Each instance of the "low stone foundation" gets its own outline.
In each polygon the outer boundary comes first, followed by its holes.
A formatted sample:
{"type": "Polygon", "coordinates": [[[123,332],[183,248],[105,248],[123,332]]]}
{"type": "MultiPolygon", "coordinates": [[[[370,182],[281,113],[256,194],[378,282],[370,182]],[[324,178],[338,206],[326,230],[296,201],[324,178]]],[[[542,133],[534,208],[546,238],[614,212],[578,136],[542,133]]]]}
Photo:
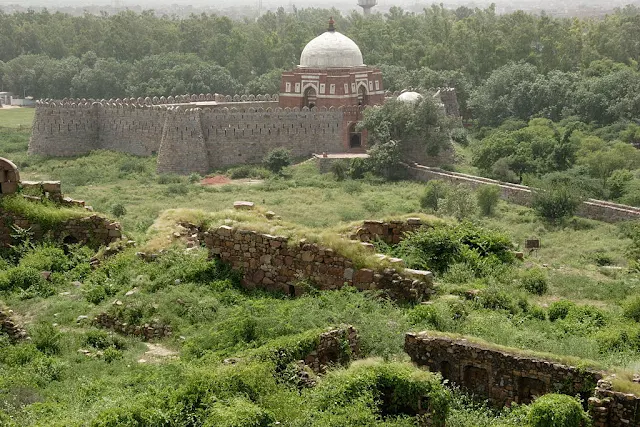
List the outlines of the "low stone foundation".
{"type": "Polygon", "coordinates": [[[237,229],[225,226],[202,233],[199,240],[204,241],[211,254],[230,264],[235,269],[243,272],[243,285],[248,288],[257,288],[282,292],[294,296],[302,295],[306,290],[299,282],[307,280],[315,287],[321,290],[339,289],[346,285],[353,286],[361,290],[380,290],[393,300],[418,302],[427,299],[435,292],[431,272],[404,269],[402,273],[390,268],[376,270],[365,268],[357,268],[352,261],[338,254],[332,249],[302,240],[296,243],[290,242],[287,237],[268,235],[249,230],[237,229]]]}
{"type": "Polygon", "coordinates": [[[640,426],[640,397],[632,394],[618,392],[611,390],[611,385],[607,380],[602,380],[598,382],[594,397],[589,398],[589,412],[593,420],[594,427],[623,426],[640,426]]]}
{"type": "Polygon", "coordinates": [[[304,363],[316,373],[324,373],[329,366],[334,365],[346,365],[349,361],[358,357],[360,353],[359,339],[357,330],[352,326],[347,326],[336,329],[323,333],[319,336],[317,348],[304,358],[304,363]]]}
{"type": "Polygon", "coordinates": [[[30,229],[35,240],[40,240],[47,236],[61,243],[67,243],[71,244],[78,243],[86,244],[95,248],[119,240],[122,236],[121,225],[117,222],[113,222],[103,217],[94,214],[86,217],[78,218],[72,218],[50,229],[46,229],[43,225],[9,211],[0,208],[0,246],[6,247],[14,243],[11,236],[15,232],[10,228],[13,225],[26,229],[30,229]]]}
{"type": "Polygon", "coordinates": [[[7,334],[12,341],[17,341],[25,339],[28,337],[26,331],[18,325],[11,319],[10,314],[12,313],[0,310],[0,332],[7,334]]]}
{"type": "Polygon", "coordinates": [[[158,339],[172,335],[172,329],[170,325],[156,324],[152,324],[136,325],[124,323],[114,316],[107,313],[101,313],[93,319],[93,324],[99,327],[110,329],[121,334],[141,337],[145,340],[158,339]]]}
{"type": "Polygon", "coordinates": [[[575,396],[579,395],[586,401],[593,393],[594,388],[602,376],[602,372],[580,369],[545,360],[528,357],[493,349],[462,339],[454,339],[437,336],[431,336],[425,332],[420,333],[407,333],[405,340],[405,350],[417,365],[426,367],[431,371],[440,372],[444,378],[476,395],[489,400],[493,405],[504,406],[514,403],[530,403],[535,397],[554,392],[575,396]]]}

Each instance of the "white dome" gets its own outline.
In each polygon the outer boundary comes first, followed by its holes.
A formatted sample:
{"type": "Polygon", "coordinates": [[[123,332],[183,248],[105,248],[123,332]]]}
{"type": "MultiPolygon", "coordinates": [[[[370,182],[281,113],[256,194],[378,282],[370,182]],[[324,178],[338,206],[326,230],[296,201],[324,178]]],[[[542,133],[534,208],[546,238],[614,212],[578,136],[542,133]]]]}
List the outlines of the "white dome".
{"type": "Polygon", "coordinates": [[[300,67],[317,68],[339,68],[364,66],[362,55],[359,48],[353,40],[336,31],[327,31],[309,42],[302,52],[300,59],[300,67]]]}
{"type": "Polygon", "coordinates": [[[423,97],[420,93],[411,91],[407,91],[400,94],[397,98],[397,100],[402,102],[409,103],[415,103],[422,99],[423,97]]]}

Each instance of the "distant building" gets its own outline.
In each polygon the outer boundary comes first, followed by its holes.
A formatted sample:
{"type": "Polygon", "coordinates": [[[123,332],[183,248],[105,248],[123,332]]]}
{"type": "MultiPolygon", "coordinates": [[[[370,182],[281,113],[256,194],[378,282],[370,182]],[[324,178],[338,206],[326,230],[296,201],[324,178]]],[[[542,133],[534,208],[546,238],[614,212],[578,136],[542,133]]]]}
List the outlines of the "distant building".
{"type": "Polygon", "coordinates": [[[12,94],[9,92],[0,92],[0,106],[7,105],[11,105],[12,101],[12,94]]]}

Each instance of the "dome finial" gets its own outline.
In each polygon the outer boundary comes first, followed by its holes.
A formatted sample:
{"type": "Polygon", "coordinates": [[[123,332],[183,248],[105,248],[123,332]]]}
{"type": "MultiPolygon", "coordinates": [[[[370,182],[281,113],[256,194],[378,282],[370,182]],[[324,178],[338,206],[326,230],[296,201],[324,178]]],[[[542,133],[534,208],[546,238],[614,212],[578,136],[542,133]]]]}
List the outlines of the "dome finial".
{"type": "Polygon", "coordinates": [[[328,31],[331,32],[335,32],[334,22],[333,17],[330,17],[329,22],[328,31]]]}

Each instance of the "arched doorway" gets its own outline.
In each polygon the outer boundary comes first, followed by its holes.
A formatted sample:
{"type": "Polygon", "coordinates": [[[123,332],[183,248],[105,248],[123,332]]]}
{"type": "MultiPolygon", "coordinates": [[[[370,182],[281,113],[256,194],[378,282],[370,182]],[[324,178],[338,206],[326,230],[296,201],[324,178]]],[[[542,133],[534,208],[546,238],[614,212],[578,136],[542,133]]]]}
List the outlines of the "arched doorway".
{"type": "Polygon", "coordinates": [[[356,123],[354,123],[350,126],[349,131],[349,147],[352,149],[357,148],[361,148],[362,146],[362,134],[356,130],[356,123]]]}
{"type": "Polygon", "coordinates": [[[368,105],[368,92],[365,86],[366,85],[360,85],[358,89],[358,105],[362,106],[367,105],[368,105]]]}
{"type": "Polygon", "coordinates": [[[310,109],[316,106],[316,102],[317,98],[315,87],[309,86],[304,90],[303,99],[303,103],[302,107],[307,107],[310,109]]]}

